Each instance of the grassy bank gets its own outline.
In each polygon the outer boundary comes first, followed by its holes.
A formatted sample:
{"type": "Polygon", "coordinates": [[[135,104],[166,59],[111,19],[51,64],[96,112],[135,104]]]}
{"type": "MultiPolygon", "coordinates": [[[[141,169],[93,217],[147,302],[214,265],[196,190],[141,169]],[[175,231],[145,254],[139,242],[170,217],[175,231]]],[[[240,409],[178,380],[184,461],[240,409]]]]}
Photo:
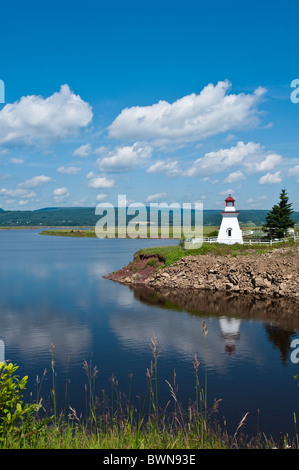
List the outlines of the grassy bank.
{"type": "Polygon", "coordinates": [[[164,261],[164,266],[168,266],[178,261],[182,258],[187,256],[204,255],[210,254],[216,256],[231,256],[235,257],[241,255],[249,255],[265,253],[276,249],[288,247],[291,249],[296,245],[293,241],[269,245],[253,245],[255,246],[237,244],[231,245],[215,243],[203,243],[201,247],[196,249],[186,250],[180,245],[157,247],[144,248],[135,253],[134,258],[135,259],[142,257],[156,257],[164,261]]]}

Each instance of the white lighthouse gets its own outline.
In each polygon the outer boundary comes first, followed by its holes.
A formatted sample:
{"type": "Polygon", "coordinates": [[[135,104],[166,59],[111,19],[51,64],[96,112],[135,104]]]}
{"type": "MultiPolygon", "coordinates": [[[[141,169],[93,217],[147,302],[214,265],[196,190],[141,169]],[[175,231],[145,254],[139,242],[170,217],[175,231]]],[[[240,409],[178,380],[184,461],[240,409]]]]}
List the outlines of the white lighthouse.
{"type": "Polygon", "coordinates": [[[243,244],[242,230],[239,225],[238,218],[239,212],[236,211],[234,203],[235,203],[235,199],[230,195],[225,199],[226,204],[225,211],[221,212],[222,216],[222,220],[218,235],[217,242],[220,243],[232,244],[237,243],[243,244]]]}

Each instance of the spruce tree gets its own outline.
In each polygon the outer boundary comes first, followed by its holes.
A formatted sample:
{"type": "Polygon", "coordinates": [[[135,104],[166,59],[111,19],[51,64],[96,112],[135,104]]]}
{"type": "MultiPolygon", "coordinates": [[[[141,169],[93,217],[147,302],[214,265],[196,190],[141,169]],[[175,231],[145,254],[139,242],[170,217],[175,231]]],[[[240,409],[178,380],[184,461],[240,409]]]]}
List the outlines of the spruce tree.
{"type": "Polygon", "coordinates": [[[271,239],[274,238],[284,238],[287,234],[287,230],[294,227],[295,223],[291,218],[292,213],[294,212],[292,209],[292,204],[288,202],[288,197],[285,189],[282,189],[280,196],[280,200],[278,204],[274,205],[267,215],[263,229],[271,239]]]}

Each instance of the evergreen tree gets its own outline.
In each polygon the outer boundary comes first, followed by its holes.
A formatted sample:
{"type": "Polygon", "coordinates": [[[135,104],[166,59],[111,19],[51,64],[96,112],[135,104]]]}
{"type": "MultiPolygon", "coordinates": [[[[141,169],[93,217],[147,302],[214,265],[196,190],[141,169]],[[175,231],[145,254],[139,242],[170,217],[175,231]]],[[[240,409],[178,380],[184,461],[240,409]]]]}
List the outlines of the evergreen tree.
{"type": "Polygon", "coordinates": [[[292,204],[288,202],[288,197],[285,189],[281,189],[280,198],[279,204],[273,206],[271,211],[268,212],[265,223],[263,229],[271,239],[274,238],[281,238],[285,237],[289,228],[293,228],[296,222],[292,220],[290,216],[294,212],[292,209],[292,204]]]}

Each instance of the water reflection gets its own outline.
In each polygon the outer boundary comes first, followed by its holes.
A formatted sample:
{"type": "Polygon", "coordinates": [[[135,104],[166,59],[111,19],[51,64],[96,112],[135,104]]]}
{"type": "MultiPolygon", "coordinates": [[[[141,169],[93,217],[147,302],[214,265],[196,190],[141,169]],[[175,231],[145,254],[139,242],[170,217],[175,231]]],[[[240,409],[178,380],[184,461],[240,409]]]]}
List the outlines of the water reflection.
{"type": "MultiPolygon", "coordinates": [[[[285,364],[290,355],[290,343],[299,328],[298,302],[293,300],[272,298],[259,298],[251,296],[242,296],[234,294],[212,293],[202,291],[178,290],[161,290],[145,287],[134,288],[134,297],[145,304],[178,311],[184,311],[195,317],[204,318],[219,318],[220,336],[225,342],[224,350],[229,354],[235,353],[237,345],[240,340],[240,330],[242,322],[262,322],[269,342],[279,349],[282,363],[285,364]]],[[[255,341],[251,341],[253,350],[255,341]]]]}
{"type": "Polygon", "coordinates": [[[265,324],[265,330],[267,334],[268,339],[274,346],[274,347],[279,349],[282,363],[285,365],[290,356],[290,345],[293,338],[295,334],[294,330],[285,330],[274,324],[265,324]]]}
{"type": "Polygon", "coordinates": [[[40,305],[38,309],[38,317],[36,314],[36,309],[27,306],[21,314],[20,309],[14,309],[0,308],[1,330],[1,337],[5,338],[5,342],[8,346],[6,354],[6,360],[12,360],[11,354],[13,349],[19,351],[23,361],[36,361],[37,356],[41,364],[47,364],[49,356],[49,348],[51,343],[55,343],[55,355],[61,364],[66,364],[67,358],[66,350],[72,358],[74,362],[81,362],[84,354],[90,345],[92,340],[92,336],[88,326],[80,324],[76,319],[63,316],[59,310],[50,307],[40,305]]]}
{"type": "Polygon", "coordinates": [[[240,327],[241,321],[233,318],[221,317],[219,320],[221,332],[221,337],[224,339],[225,343],[225,351],[230,354],[231,354],[235,351],[236,345],[236,341],[240,339],[240,327]]]}
{"type": "MultiPolygon", "coordinates": [[[[150,340],[153,334],[157,337],[161,351],[159,358],[160,400],[162,406],[170,400],[169,389],[165,380],[171,381],[175,369],[180,387],[180,400],[186,404],[194,395],[194,354],[199,358],[201,378],[206,359],[208,370],[208,399],[223,398],[221,412],[231,421],[232,431],[236,429],[243,411],[253,416],[258,407],[263,413],[263,429],[267,433],[284,429],[289,432],[293,414],[298,408],[298,388],[293,376],[299,371],[289,359],[291,339],[299,329],[297,304],[276,299],[261,300],[249,297],[187,291],[156,290],[143,288],[132,289],[101,277],[130,262],[134,253],[144,246],[162,244],[162,241],[140,240],[104,240],[39,236],[37,231],[0,232],[0,355],[5,344],[5,357],[20,365],[20,374],[28,374],[31,381],[28,392],[33,391],[36,374],[41,375],[45,367],[50,367],[50,344],[55,343],[55,369],[57,373],[57,386],[64,404],[66,375],[70,380],[71,395],[70,404],[78,411],[85,407],[83,360],[90,361],[100,369],[99,390],[109,390],[111,373],[116,375],[122,391],[127,391],[128,375],[134,373],[132,390],[142,394],[146,387],[146,371],[151,359],[150,340]],[[208,336],[203,338],[201,324],[204,319],[208,328],[208,336]],[[205,338],[207,349],[205,356],[205,338]]],[[[49,394],[45,389],[44,398],[49,394]]],[[[257,427],[253,421],[253,431],[257,427]]]]}

